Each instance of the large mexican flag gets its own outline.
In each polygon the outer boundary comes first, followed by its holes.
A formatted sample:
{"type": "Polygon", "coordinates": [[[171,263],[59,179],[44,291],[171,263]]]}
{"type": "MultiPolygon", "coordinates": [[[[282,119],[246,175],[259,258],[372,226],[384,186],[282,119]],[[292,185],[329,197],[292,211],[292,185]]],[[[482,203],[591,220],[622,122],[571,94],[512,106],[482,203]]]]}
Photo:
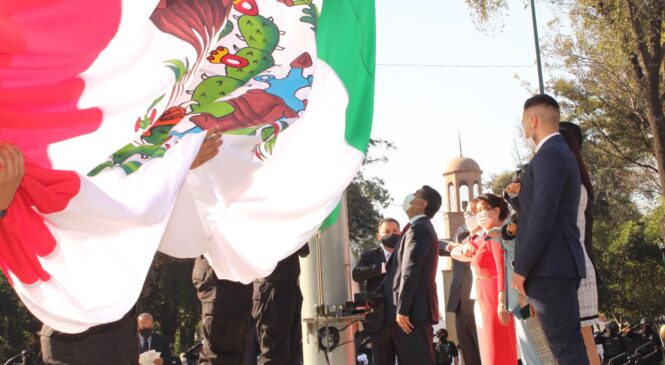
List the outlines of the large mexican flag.
{"type": "Polygon", "coordinates": [[[0,220],[0,266],[29,310],[53,329],[73,333],[121,318],[136,302],[156,250],[177,257],[207,256],[219,277],[246,282],[269,274],[277,262],[297,250],[333,212],[342,193],[360,167],[367,147],[372,120],[375,35],[373,0],[128,0],[10,0],[0,3],[0,139],[16,143],[26,155],[26,175],[6,217],[0,220]],[[221,153],[202,167],[189,170],[208,129],[217,126],[225,132],[221,153]]]}

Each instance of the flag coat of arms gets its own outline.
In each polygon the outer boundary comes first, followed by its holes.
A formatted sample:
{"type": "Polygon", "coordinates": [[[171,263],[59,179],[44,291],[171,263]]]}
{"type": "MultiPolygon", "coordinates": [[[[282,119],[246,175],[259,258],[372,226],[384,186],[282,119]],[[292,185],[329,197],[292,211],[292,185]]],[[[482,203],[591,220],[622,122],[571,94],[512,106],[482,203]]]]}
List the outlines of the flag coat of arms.
{"type": "Polygon", "coordinates": [[[17,194],[0,224],[0,267],[27,308],[40,320],[59,331],[74,333],[121,318],[136,302],[156,250],[182,259],[206,255],[219,278],[247,282],[270,273],[278,261],[296,251],[334,210],[343,191],[360,167],[368,144],[373,106],[375,32],[373,0],[82,0],[8,0],[0,4],[0,139],[17,144],[26,157],[26,172],[17,194]],[[222,130],[224,143],[216,157],[194,170],[189,169],[207,133],[213,126],[222,130]]]}

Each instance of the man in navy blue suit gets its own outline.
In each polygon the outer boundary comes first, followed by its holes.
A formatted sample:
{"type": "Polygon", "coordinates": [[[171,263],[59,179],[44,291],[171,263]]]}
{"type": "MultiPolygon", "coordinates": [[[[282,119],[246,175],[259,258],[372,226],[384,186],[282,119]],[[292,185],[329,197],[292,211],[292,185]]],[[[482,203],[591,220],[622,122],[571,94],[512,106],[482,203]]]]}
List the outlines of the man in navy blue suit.
{"type": "Polygon", "coordinates": [[[541,93],[525,101],[522,121],[525,139],[535,154],[523,174],[519,194],[520,215],[517,236],[512,287],[528,297],[540,320],[549,343],[560,365],[583,365],[589,363],[580,330],[579,311],[577,292],[581,278],[585,276],[585,263],[577,221],[577,216],[581,185],[579,170],[574,156],[559,133],[560,112],[558,103],[550,96],[541,93]]]}
{"type": "MultiPolygon", "coordinates": [[[[385,352],[396,353],[399,364],[414,365],[435,365],[432,325],[438,323],[439,315],[436,282],[438,259],[438,239],[431,220],[440,208],[442,201],[440,194],[434,189],[426,185],[409,195],[403,201],[403,208],[409,219],[409,223],[404,228],[401,240],[386,264],[386,275],[383,286],[385,302],[384,309],[384,326],[389,326],[389,333],[381,345],[386,347],[385,352]]],[[[379,361],[374,364],[387,365],[394,365],[394,356],[387,361],[379,361]]]]}

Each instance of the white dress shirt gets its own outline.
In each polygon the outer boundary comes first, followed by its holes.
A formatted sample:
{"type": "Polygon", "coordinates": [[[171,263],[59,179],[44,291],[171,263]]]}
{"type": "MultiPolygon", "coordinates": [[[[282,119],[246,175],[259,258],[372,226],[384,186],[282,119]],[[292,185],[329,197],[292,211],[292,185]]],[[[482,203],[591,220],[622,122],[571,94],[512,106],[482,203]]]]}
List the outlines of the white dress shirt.
{"type": "Polygon", "coordinates": [[[560,134],[559,132],[555,132],[543,138],[539,143],[536,148],[535,152],[537,153],[539,150],[543,145],[546,142],[553,137],[560,134]]]}
{"type": "Polygon", "coordinates": [[[421,215],[417,215],[410,219],[410,224],[412,225],[419,219],[423,217],[427,217],[426,216],[425,214],[419,214],[421,215]]]}
{"type": "Polygon", "coordinates": [[[381,264],[381,272],[382,274],[386,273],[386,264],[391,256],[392,254],[392,252],[387,251],[385,247],[383,245],[381,246],[385,257],[385,261],[382,263],[381,264]]]}

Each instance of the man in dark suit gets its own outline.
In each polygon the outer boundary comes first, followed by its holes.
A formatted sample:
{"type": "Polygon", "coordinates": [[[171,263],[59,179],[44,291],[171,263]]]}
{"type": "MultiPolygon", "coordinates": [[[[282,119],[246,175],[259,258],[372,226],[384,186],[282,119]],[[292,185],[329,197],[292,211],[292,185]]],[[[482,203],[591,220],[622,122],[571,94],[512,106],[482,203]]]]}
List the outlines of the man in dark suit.
{"type": "Polygon", "coordinates": [[[168,340],[162,335],[153,331],[154,321],[152,315],[148,313],[143,313],[138,316],[137,322],[138,324],[139,343],[140,353],[143,353],[152,350],[160,353],[160,359],[154,360],[154,365],[173,364],[174,359],[171,354],[170,344],[168,340]]]}
{"type": "MultiPolygon", "coordinates": [[[[452,260],[452,280],[447,304],[446,311],[455,313],[455,324],[457,333],[457,337],[465,364],[470,365],[481,365],[474,311],[474,300],[470,298],[473,278],[469,262],[464,262],[456,260],[452,260]]],[[[464,229],[457,232],[455,241],[460,244],[470,235],[469,229],[464,229]]],[[[454,244],[450,244],[445,248],[449,255],[450,251],[454,248],[454,244]]],[[[477,222],[472,229],[478,229],[477,222]]]]}
{"type": "Polygon", "coordinates": [[[560,365],[583,365],[589,363],[580,330],[579,311],[577,292],[581,278],[585,276],[585,264],[584,255],[580,242],[580,234],[577,224],[577,214],[580,196],[581,181],[576,160],[563,138],[558,134],[560,116],[559,105],[552,97],[542,94],[528,99],[524,106],[523,120],[524,135],[535,154],[525,170],[519,190],[520,215],[517,235],[512,286],[521,293],[527,296],[543,326],[545,334],[560,365]]]}
{"type": "Polygon", "coordinates": [[[434,365],[433,336],[432,325],[438,323],[439,315],[436,282],[438,259],[438,238],[430,220],[440,208],[442,200],[440,194],[430,186],[424,186],[412,194],[408,195],[403,202],[403,208],[410,220],[404,231],[399,246],[389,260],[384,286],[385,306],[385,325],[391,326],[391,338],[388,344],[396,353],[400,364],[434,365]]]}
{"type": "MultiPolygon", "coordinates": [[[[370,293],[375,293],[379,287],[385,276],[386,270],[386,263],[389,259],[401,238],[401,232],[399,224],[394,218],[385,218],[379,222],[376,238],[381,243],[380,247],[368,250],[363,253],[358,263],[352,272],[352,276],[353,280],[360,283],[364,291],[370,293]]],[[[368,314],[366,319],[363,323],[363,329],[370,334],[372,346],[372,351],[373,365],[384,363],[394,364],[395,355],[394,351],[389,351],[390,347],[383,344],[390,340],[390,326],[384,326],[384,315],[383,304],[381,303],[373,308],[374,312],[368,314]]]]}

